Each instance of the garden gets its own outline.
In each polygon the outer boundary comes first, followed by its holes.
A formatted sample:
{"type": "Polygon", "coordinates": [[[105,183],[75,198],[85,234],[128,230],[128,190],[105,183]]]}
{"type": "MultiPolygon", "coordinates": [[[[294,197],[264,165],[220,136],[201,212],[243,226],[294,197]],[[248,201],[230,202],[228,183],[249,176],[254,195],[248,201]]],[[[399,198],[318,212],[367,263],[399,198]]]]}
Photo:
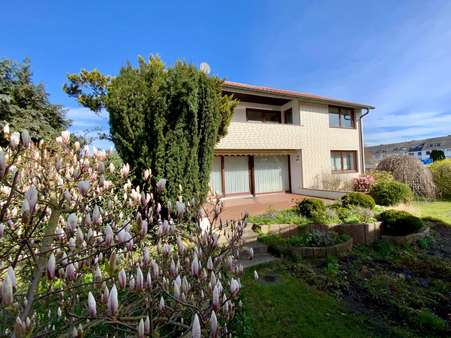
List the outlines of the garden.
{"type": "MultiPolygon", "coordinates": [[[[405,171],[404,162],[411,159],[397,158],[395,163],[354,180],[354,192],[348,193],[337,201],[327,203],[318,199],[304,199],[291,209],[277,211],[271,210],[264,214],[250,217],[249,221],[259,236],[258,240],[266,245],[272,255],[279,257],[279,261],[259,266],[244,275],[242,296],[244,307],[239,316],[243,326],[243,336],[275,337],[280,332],[287,337],[311,336],[318,337],[369,337],[436,337],[449,336],[451,332],[451,203],[450,196],[451,160],[444,160],[434,163],[431,168],[417,167],[413,174],[399,178],[396,168],[405,171]],[[298,228],[282,233],[271,233],[271,224],[278,224],[294,222],[298,228]],[[352,241],[352,248],[335,249],[352,241]]],[[[409,162],[408,167],[412,173],[412,166],[409,162]]]]}

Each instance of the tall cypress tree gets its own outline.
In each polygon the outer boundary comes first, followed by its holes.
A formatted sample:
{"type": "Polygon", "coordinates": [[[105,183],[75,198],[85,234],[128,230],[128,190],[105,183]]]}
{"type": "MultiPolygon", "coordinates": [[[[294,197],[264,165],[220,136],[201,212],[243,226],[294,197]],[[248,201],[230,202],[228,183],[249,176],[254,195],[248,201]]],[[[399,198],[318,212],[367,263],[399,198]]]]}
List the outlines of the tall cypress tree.
{"type": "Polygon", "coordinates": [[[144,169],[151,167],[156,178],[166,178],[168,182],[165,198],[175,201],[181,195],[185,200],[194,198],[199,202],[203,201],[208,191],[208,184],[215,145],[226,132],[236,101],[222,94],[222,79],[204,74],[194,66],[179,61],[172,67],[165,67],[158,57],[151,57],[147,63],[143,58],[139,58],[137,67],[128,64],[121,69],[117,77],[111,78],[102,75],[97,71],[88,72],[84,70],[79,74],[68,75],[69,83],[64,86],[64,90],[70,95],[76,97],[80,103],[96,111],[104,108],[109,112],[111,137],[120,156],[134,168],[139,176],[144,169]]]}

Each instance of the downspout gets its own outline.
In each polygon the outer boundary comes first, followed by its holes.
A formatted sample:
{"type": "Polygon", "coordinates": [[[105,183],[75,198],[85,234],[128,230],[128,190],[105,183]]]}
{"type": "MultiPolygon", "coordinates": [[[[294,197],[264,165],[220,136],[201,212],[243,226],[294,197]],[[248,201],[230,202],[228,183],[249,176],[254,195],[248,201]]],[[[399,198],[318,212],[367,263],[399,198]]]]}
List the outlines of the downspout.
{"type": "Polygon", "coordinates": [[[364,143],[363,134],[363,125],[362,121],[363,117],[364,117],[369,114],[370,109],[368,108],[366,108],[366,112],[359,117],[359,131],[361,148],[361,152],[362,174],[365,173],[366,170],[365,165],[364,143]]]}

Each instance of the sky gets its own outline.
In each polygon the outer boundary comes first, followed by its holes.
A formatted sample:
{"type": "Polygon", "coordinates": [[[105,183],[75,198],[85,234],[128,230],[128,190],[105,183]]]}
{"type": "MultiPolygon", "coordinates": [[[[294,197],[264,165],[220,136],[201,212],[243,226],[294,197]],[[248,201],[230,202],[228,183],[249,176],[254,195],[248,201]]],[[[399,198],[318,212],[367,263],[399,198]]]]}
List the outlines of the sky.
{"type": "MultiPolygon", "coordinates": [[[[95,68],[114,76],[127,61],[136,64],[138,54],[146,57],[157,53],[169,66],[179,59],[198,65],[205,61],[212,67],[212,73],[228,80],[294,90],[369,104],[377,107],[365,119],[365,144],[372,145],[451,134],[451,0],[360,1],[241,0],[233,1],[156,1],[121,1],[47,0],[31,1],[14,0],[3,3],[0,24],[0,57],[20,60],[30,58],[35,81],[44,84],[52,102],[65,106],[72,121],[71,131],[93,136],[95,130],[108,131],[108,113],[97,115],[81,107],[61,90],[67,74],[95,68]]],[[[97,146],[108,147],[109,143],[96,141],[97,146]]]]}

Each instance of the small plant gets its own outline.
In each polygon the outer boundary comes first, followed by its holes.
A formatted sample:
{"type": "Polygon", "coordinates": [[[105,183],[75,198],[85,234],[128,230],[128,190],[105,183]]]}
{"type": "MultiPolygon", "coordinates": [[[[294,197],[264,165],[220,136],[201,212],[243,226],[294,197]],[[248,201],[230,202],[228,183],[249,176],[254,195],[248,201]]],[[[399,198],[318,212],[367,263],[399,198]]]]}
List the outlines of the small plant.
{"type": "Polygon", "coordinates": [[[341,201],[343,207],[356,206],[372,209],[374,208],[376,204],[373,198],[369,195],[365,194],[361,192],[352,192],[342,196],[341,201]]]}
{"type": "Polygon", "coordinates": [[[382,221],[382,230],[384,234],[397,236],[401,236],[411,234],[417,232],[424,227],[423,221],[419,218],[409,213],[408,212],[390,209],[390,210],[385,211],[379,215],[379,220],[382,221]]]}
{"type": "Polygon", "coordinates": [[[385,206],[389,206],[398,204],[402,202],[407,202],[411,200],[413,196],[412,192],[409,187],[409,186],[403,183],[395,181],[382,181],[384,182],[377,183],[370,189],[370,194],[374,199],[377,204],[385,206]]]}
{"type": "Polygon", "coordinates": [[[308,221],[305,217],[300,215],[297,209],[285,209],[287,210],[274,211],[270,210],[264,214],[249,217],[248,221],[254,225],[282,224],[297,224],[299,225],[308,223],[308,221]]]}
{"type": "Polygon", "coordinates": [[[303,200],[299,202],[298,202],[296,206],[299,211],[300,214],[306,217],[311,218],[313,217],[315,213],[318,215],[318,213],[323,213],[327,210],[323,201],[318,199],[313,199],[307,198],[303,200]]]}
{"type": "Polygon", "coordinates": [[[338,275],[339,271],[339,263],[336,257],[327,257],[326,260],[325,264],[324,273],[330,277],[335,277],[338,275]]]}
{"type": "Polygon", "coordinates": [[[370,172],[370,174],[374,179],[374,183],[377,183],[390,181],[394,181],[394,177],[393,176],[390,172],[382,170],[374,170],[370,172]]]}
{"type": "Polygon", "coordinates": [[[364,175],[353,179],[353,190],[357,192],[368,192],[373,184],[375,183],[375,180],[373,176],[369,175],[364,175]]]}
{"type": "Polygon", "coordinates": [[[287,240],[289,245],[296,246],[319,247],[330,246],[338,244],[346,241],[350,239],[350,236],[343,234],[338,234],[332,231],[323,231],[315,229],[305,234],[293,236],[287,240]]]}

